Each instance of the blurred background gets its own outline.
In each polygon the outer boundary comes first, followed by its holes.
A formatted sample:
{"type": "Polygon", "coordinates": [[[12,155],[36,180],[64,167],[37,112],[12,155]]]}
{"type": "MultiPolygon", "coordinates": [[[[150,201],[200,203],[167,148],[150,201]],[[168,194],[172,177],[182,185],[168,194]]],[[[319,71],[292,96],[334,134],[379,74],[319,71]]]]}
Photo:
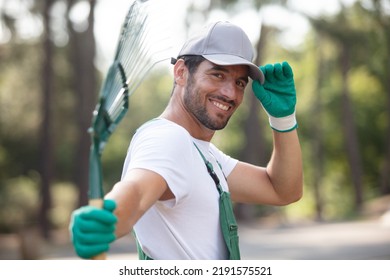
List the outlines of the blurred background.
{"type": "MultiPolygon", "coordinates": [[[[390,114],[390,0],[287,0],[283,1],[235,0],[165,0],[167,8],[161,11],[161,22],[167,17],[172,20],[173,42],[172,56],[176,56],[178,49],[188,35],[209,21],[228,20],[246,29],[257,53],[256,64],[260,65],[288,60],[294,70],[298,98],[297,115],[303,152],[305,181],[303,199],[297,203],[284,207],[235,205],[236,214],[242,229],[241,238],[244,258],[300,259],[321,258],[367,258],[390,259],[390,114]],[[348,253],[342,253],[338,248],[349,249],[348,253]]],[[[88,160],[90,141],[88,130],[103,78],[113,57],[121,24],[132,1],[83,0],[0,0],[0,259],[38,259],[75,257],[70,245],[68,229],[71,211],[88,203],[88,160]]],[[[167,61],[150,73],[130,101],[130,110],[111,138],[103,153],[103,174],[106,192],[119,180],[128,145],[136,127],[161,113],[169,100],[172,84],[171,69],[167,61]]],[[[217,133],[213,142],[227,153],[241,160],[261,165],[266,165],[272,150],[272,135],[266,115],[253,95],[249,86],[245,101],[225,130],[217,133]]],[[[130,237],[113,246],[113,252],[128,254],[135,253],[134,243],[130,237]]]]}

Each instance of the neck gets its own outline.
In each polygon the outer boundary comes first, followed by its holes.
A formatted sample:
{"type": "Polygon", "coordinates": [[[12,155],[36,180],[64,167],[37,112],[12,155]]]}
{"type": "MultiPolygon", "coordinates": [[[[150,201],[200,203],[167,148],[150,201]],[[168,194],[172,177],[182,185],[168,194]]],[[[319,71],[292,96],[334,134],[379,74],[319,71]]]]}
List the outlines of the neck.
{"type": "Polygon", "coordinates": [[[183,127],[189,132],[191,136],[197,139],[210,142],[215,132],[214,130],[211,130],[202,125],[195,117],[186,110],[182,103],[177,101],[174,94],[171,98],[170,102],[166,108],[160,116],[161,117],[173,122],[183,127]]]}

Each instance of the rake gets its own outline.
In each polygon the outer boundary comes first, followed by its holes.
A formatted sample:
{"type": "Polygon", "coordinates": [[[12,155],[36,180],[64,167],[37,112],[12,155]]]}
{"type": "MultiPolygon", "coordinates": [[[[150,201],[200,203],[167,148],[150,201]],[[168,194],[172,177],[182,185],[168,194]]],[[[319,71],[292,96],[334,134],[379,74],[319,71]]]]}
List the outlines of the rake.
{"type": "MultiPolygon", "coordinates": [[[[134,93],[151,69],[158,63],[169,58],[168,52],[169,48],[167,33],[162,30],[160,19],[157,19],[155,14],[158,8],[153,0],[145,1],[137,0],[132,3],[129,9],[121,29],[114,59],[109,68],[102,86],[98,103],[93,113],[92,124],[89,130],[91,137],[91,143],[89,161],[89,204],[101,208],[103,203],[104,192],[103,187],[103,180],[101,158],[104,148],[115,129],[128,111],[129,97],[134,93]]],[[[105,259],[105,254],[97,256],[93,259],[105,259]]]]}

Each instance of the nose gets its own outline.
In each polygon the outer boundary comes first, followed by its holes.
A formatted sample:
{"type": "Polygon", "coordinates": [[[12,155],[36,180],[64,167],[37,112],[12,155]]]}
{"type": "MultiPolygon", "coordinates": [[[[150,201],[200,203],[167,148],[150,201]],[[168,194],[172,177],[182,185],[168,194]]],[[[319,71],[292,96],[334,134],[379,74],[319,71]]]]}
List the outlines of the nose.
{"type": "Polygon", "coordinates": [[[224,97],[231,100],[235,100],[237,98],[238,92],[236,85],[233,82],[229,81],[230,82],[225,82],[221,89],[221,92],[224,97]]]}

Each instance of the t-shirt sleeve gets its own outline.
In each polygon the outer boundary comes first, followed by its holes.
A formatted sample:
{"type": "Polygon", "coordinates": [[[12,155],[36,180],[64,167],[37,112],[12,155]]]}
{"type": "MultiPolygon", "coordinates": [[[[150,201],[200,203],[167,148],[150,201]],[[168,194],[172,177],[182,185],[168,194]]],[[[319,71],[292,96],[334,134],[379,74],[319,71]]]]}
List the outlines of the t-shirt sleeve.
{"type": "Polygon", "coordinates": [[[238,160],[231,157],[227,155],[220,150],[212,144],[210,144],[210,148],[211,152],[219,163],[220,163],[223,172],[226,177],[228,177],[238,162],[238,160]]]}
{"type": "Polygon", "coordinates": [[[166,126],[153,126],[150,128],[143,129],[135,134],[130,145],[125,162],[122,179],[129,170],[138,168],[152,171],[163,177],[175,197],[174,201],[168,204],[172,207],[178,203],[187,196],[191,189],[191,176],[193,176],[189,170],[191,170],[191,156],[185,154],[192,150],[188,146],[190,142],[186,139],[189,137],[183,129],[173,126],[166,126]],[[186,166],[189,168],[177,168],[186,166]]]}

